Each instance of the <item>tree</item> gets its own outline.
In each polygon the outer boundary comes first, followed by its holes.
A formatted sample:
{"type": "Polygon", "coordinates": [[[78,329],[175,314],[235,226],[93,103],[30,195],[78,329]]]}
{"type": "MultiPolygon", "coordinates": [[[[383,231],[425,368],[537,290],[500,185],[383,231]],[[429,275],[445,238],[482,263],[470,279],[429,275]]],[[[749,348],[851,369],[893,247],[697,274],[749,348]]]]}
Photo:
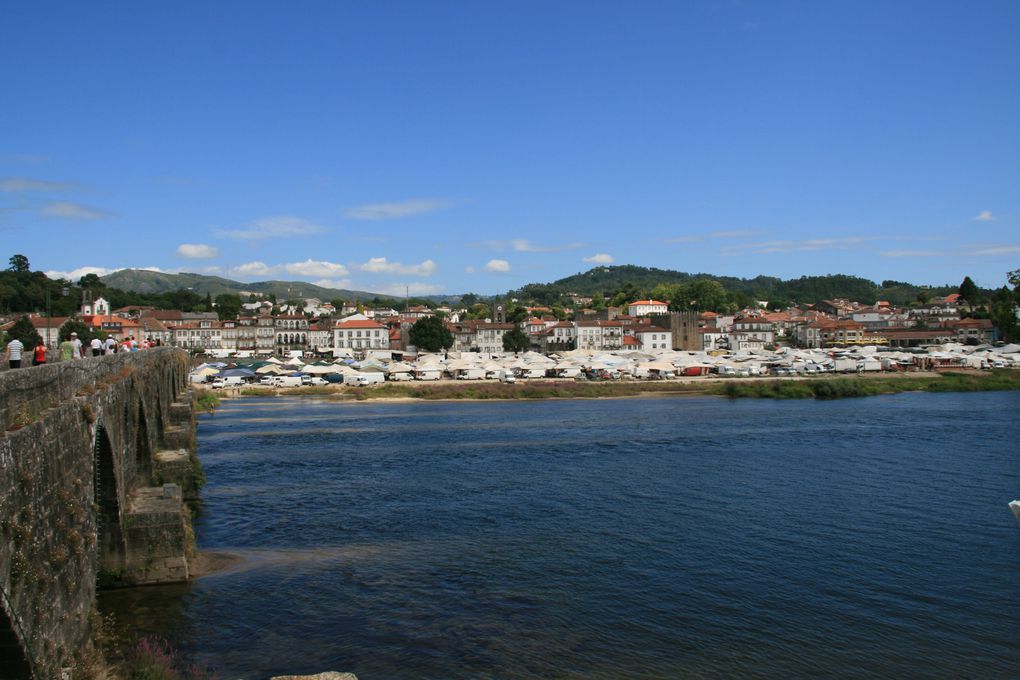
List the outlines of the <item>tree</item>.
{"type": "Polygon", "coordinates": [[[516,306],[507,311],[506,318],[507,322],[516,324],[521,322],[528,318],[529,312],[525,306],[516,306]]]}
{"type": "Polygon", "coordinates": [[[960,297],[967,302],[971,310],[973,310],[974,305],[979,301],[980,293],[979,289],[969,276],[965,276],[964,281],[960,284],[958,292],[960,297]]]}
{"type": "Polygon", "coordinates": [[[1007,273],[1007,279],[1010,285],[1014,286],[1014,291],[1020,293],[1020,269],[1016,269],[1007,273]]]}
{"type": "Polygon", "coordinates": [[[409,343],[422,350],[436,352],[451,347],[454,341],[452,333],[446,327],[442,320],[437,317],[425,317],[416,321],[409,330],[409,343]]]}
{"type": "Polygon", "coordinates": [[[78,338],[81,342],[86,344],[91,341],[93,334],[90,328],[80,321],[69,319],[60,328],[58,332],[58,339],[61,341],[68,340],[72,332],[76,333],[78,338]]]}
{"type": "Polygon", "coordinates": [[[514,328],[503,335],[503,350],[509,352],[515,352],[526,351],[530,348],[531,344],[530,338],[518,327],[514,325],[514,328]]]}
{"type": "Polygon", "coordinates": [[[465,318],[472,320],[478,320],[490,318],[491,311],[488,305],[481,303],[476,303],[466,312],[465,318]]]}
{"type": "Polygon", "coordinates": [[[21,316],[7,332],[8,339],[15,338],[21,341],[26,350],[30,350],[43,341],[28,317],[29,316],[21,316]]]}
{"type": "Polygon", "coordinates": [[[215,309],[220,320],[229,320],[238,318],[241,308],[241,298],[237,295],[224,293],[217,296],[215,300],[215,309]]]}
{"type": "Polygon", "coordinates": [[[15,254],[9,258],[9,263],[10,265],[8,270],[17,273],[25,273],[30,272],[30,266],[28,258],[21,254],[15,254]]]}

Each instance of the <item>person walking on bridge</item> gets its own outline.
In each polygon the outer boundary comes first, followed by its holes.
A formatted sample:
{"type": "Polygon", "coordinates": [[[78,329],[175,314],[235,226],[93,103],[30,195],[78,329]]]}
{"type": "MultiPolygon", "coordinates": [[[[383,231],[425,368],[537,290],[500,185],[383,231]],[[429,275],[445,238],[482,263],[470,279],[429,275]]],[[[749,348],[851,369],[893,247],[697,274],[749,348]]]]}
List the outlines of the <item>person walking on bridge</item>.
{"type": "Polygon", "coordinates": [[[33,351],[33,366],[42,365],[46,363],[46,357],[47,347],[41,339],[33,351]]]}
{"type": "Polygon", "coordinates": [[[64,361],[82,358],[82,343],[77,337],[77,332],[72,332],[67,340],[61,342],[59,346],[61,354],[61,360],[64,361]]]}
{"type": "Polygon", "coordinates": [[[5,351],[5,358],[9,363],[9,368],[14,369],[20,367],[21,363],[22,354],[24,350],[24,345],[19,339],[13,338],[7,345],[5,351]]]}

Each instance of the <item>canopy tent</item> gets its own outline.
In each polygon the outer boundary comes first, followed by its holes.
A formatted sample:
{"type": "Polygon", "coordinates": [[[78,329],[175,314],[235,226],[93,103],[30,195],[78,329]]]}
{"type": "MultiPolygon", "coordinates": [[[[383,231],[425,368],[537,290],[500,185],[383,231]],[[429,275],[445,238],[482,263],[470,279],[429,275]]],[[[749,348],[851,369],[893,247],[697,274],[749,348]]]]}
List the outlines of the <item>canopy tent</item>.
{"type": "Polygon", "coordinates": [[[310,375],[318,375],[337,374],[341,372],[341,368],[334,364],[323,364],[315,363],[317,364],[306,365],[303,370],[306,373],[310,375]]]}
{"type": "Polygon", "coordinates": [[[222,370],[219,375],[222,377],[235,377],[250,378],[255,377],[256,373],[252,369],[241,367],[231,368],[222,370]]]}

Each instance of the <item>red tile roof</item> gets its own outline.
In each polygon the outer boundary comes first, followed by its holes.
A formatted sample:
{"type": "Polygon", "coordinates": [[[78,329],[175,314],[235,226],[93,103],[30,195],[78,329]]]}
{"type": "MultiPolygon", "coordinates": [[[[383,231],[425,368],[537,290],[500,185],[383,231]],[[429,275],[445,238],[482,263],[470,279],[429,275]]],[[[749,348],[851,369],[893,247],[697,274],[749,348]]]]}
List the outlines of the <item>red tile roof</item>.
{"type": "Polygon", "coordinates": [[[382,329],[385,327],[372,320],[364,319],[366,320],[360,320],[338,321],[335,326],[336,328],[343,329],[382,329]]]}

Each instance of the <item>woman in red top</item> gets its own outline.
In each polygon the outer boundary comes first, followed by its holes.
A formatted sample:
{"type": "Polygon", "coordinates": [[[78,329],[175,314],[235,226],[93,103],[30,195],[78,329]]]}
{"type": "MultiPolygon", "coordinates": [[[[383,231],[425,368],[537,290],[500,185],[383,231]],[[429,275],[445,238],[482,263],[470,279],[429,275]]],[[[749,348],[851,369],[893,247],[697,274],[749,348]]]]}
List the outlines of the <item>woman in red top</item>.
{"type": "Polygon", "coordinates": [[[40,341],[34,349],[33,352],[33,365],[36,366],[41,365],[46,363],[46,346],[40,341]]]}

